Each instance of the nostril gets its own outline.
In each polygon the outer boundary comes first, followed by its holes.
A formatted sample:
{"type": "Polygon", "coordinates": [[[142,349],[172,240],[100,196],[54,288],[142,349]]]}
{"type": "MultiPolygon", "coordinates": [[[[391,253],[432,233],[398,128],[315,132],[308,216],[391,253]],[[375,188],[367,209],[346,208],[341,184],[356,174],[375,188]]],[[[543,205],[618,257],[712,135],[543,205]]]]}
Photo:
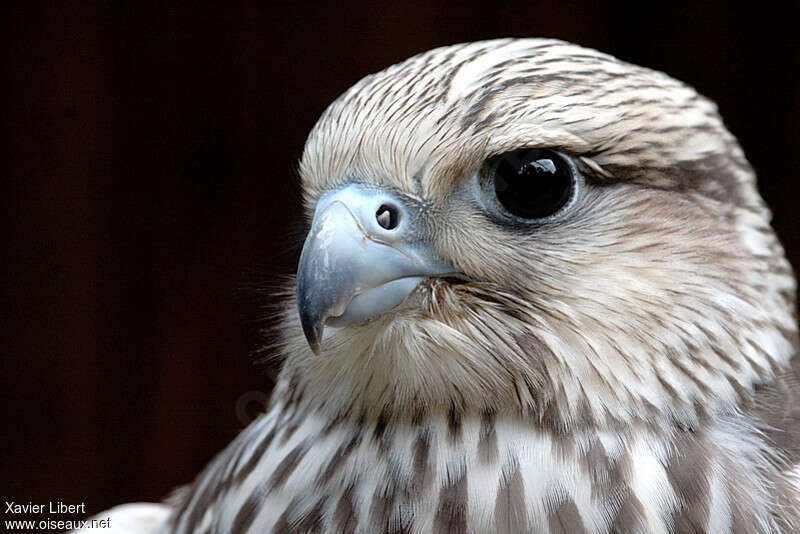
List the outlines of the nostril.
{"type": "Polygon", "coordinates": [[[378,209],[375,214],[378,224],[383,228],[387,230],[392,230],[396,228],[399,223],[399,214],[397,210],[394,206],[387,204],[382,204],[378,209]]]}

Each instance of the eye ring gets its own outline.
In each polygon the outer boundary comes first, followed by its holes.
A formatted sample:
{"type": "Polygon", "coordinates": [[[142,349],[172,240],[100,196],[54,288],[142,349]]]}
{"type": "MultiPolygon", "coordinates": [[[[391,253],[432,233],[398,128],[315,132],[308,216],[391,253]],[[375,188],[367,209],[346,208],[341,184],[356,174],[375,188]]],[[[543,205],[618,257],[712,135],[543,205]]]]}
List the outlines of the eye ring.
{"type": "Polygon", "coordinates": [[[484,194],[492,199],[494,210],[515,221],[526,222],[543,222],[557,217],[571,207],[577,196],[579,185],[579,171],[570,157],[555,150],[539,148],[524,148],[497,155],[488,159],[484,167],[484,194]]]}

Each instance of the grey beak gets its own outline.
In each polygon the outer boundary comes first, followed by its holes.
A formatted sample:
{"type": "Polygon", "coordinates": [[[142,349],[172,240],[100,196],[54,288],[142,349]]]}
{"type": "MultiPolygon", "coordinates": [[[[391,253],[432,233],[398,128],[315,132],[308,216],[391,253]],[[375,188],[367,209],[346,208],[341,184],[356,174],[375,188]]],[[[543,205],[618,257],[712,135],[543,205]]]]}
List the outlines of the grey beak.
{"type": "Polygon", "coordinates": [[[304,333],[313,352],[319,354],[325,325],[341,327],[363,321],[387,311],[400,303],[426,277],[458,273],[454,267],[438,258],[423,232],[419,230],[419,215],[416,208],[401,200],[399,196],[383,189],[356,184],[352,184],[324,195],[318,202],[310,230],[301,253],[297,274],[297,297],[298,309],[304,333]]]}

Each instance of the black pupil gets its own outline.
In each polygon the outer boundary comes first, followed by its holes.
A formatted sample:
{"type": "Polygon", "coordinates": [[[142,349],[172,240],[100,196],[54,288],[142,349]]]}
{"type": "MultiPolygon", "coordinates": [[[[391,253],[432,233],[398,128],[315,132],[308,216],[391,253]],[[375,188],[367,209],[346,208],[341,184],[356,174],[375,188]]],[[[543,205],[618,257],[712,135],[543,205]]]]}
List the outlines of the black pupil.
{"type": "Polygon", "coordinates": [[[504,208],[513,215],[527,219],[540,219],[554,214],[570,200],[573,186],[572,170],[567,162],[558,154],[552,150],[538,149],[525,149],[507,153],[495,158],[490,168],[494,176],[494,186],[497,198],[504,208]]]}

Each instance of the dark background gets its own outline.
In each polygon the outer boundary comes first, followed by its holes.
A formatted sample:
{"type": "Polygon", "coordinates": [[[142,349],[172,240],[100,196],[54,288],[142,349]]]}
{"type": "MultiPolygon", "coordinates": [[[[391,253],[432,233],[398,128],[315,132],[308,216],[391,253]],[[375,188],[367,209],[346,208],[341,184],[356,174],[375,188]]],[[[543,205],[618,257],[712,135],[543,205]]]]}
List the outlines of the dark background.
{"type": "Polygon", "coordinates": [[[554,36],[606,51],[625,60],[666,71],[714,99],[760,175],[762,192],[775,211],[774,224],[795,266],[800,266],[797,162],[800,116],[798,12],[787,3],[729,9],[724,1],[691,8],[606,6],[599,2],[527,2],[499,8],[486,1],[457,6],[433,1],[420,4],[210,6],[206,5],[113,7],[2,8],[3,65],[10,94],[3,101],[3,120],[10,138],[3,145],[2,194],[7,265],[2,280],[4,306],[0,378],[3,397],[0,500],[85,502],[89,513],[126,501],[158,500],[175,486],[189,481],[244,426],[243,406],[252,413],[271,388],[274,369],[257,362],[271,286],[293,271],[298,253],[299,192],[295,169],[306,135],[325,106],[360,77],[434,46],[502,36],[554,36]]]}

